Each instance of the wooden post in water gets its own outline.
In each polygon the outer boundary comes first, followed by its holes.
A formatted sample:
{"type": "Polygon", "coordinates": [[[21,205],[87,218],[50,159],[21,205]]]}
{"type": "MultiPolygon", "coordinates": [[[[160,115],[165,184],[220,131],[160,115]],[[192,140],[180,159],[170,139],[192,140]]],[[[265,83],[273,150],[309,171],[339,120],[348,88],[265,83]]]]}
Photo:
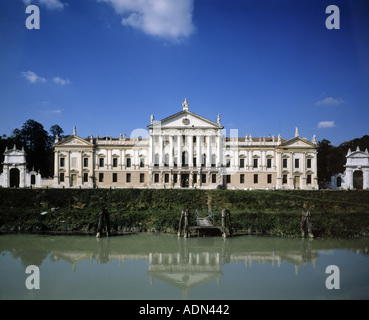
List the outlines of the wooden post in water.
{"type": "Polygon", "coordinates": [[[231,237],[233,236],[233,232],[231,223],[231,219],[230,210],[226,210],[227,216],[228,225],[229,233],[231,237]]]}
{"type": "Polygon", "coordinates": [[[181,236],[181,232],[183,227],[184,214],[185,216],[184,210],[182,210],[181,213],[181,215],[179,223],[178,233],[178,237],[180,237],[181,236]]]}
{"type": "Polygon", "coordinates": [[[221,229],[222,231],[222,235],[225,239],[226,237],[225,223],[226,217],[226,210],[224,209],[222,209],[222,225],[221,229]]]}
{"type": "Polygon", "coordinates": [[[185,210],[184,211],[184,215],[185,225],[184,236],[186,239],[189,235],[189,210],[187,209],[185,210]]]}
{"type": "Polygon", "coordinates": [[[222,225],[221,229],[222,231],[222,235],[225,239],[226,237],[226,225],[228,226],[229,234],[232,238],[233,232],[231,224],[231,221],[230,210],[223,209],[222,212],[222,225]]]}

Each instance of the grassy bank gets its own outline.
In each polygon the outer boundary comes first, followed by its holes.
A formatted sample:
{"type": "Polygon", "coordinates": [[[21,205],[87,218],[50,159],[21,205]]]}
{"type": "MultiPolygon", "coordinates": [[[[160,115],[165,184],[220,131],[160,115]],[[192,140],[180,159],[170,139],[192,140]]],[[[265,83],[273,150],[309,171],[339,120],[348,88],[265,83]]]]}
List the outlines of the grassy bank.
{"type": "Polygon", "coordinates": [[[181,209],[189,208],[192,215],[190,224],[195,225],[195,208],[205,217],[209,207],[215,215],[215,224],[220,225],[220,213],[223,208],[231,210],[233,230],[238,233],[252,233],[282,236],[300,236],[300,213],[304,204],[309,208],[312,214],[313,232],[316,237],[369,237],[369,191],[277,191],[209,190],[133,189],[0,189],[0,232],[42,232],[47,231],[96,233],[98,211],[104,206],[109,210],[113,231],[118,233],[136,231],[177,232],[181,209]],[[41,211],[48,214],[41,215],[41,211]]]}

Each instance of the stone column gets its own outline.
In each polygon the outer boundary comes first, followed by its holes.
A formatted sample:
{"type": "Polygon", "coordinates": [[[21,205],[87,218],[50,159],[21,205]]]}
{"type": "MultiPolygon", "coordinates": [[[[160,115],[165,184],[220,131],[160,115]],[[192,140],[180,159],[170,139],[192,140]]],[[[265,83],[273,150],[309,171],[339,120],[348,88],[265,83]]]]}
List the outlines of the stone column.
{"type": "Polygon", "coordinates": [[[210,168],[211,166],[211,160],[212,156],[211,149],[211,136],[207,136],[207,152],[206,163],[206,167],[210,168]]]}
{"type": "MultiPolygon", "coordinates": [[[[173,159],[174,150],[173,143],[173,135],[169,136],[169,143],[170,147],[169,156],[169,166],[172,167],[174,166],[173,159]]],[[[172,174],[171,175],[172,177],[172,174]]]]}
{"type": "Polygon", "coordinates": [[[160,133],[159,140],[159,166],[163,167],[162,166],[164,165],[163,152],[163,137],[160,133]]]}
{"type": "Polygon", "coordinates": [[[66,173],[65,178],[66,186],[69,187],[70,185],[70,151],[67,151],[66,154],[67,154],[65,163],[66,167],[66,173]]]}
{"type": "Polygon", "coordinates": [[[196,137],[197,149],[197,167],[200,168],[201,168],[202,161],[202,157],[201,142],[202,136],[200,135],[196,137]]]}
{"type": "Polygon", "coordinates": [[[83,183],[83,151],[80,150],[79,153],[79,162],[77,158],[77,171],[78,169],[77,183],[77,185],[79,181],[80,185],[84,184],[83,183]]]}
{"type": "Polygon", "coordinates": [[[148,162],[149,160],[149,166],[153,166],[154,152],[154,137],[152,133],[150,133],[149,140],[149,157],[148,162]]]}
{"type": "Polygon", "coordinates": [[[220,167],[222,164],[223,163],[222,158],[222,144],[221,135],[220,133],[217,137],[217,152],[216,163],[217,167],[220,167]]]}
{"type": "Polygon", "coordinates": [[[177,162],[178,168],[181,168],[182,166],[182,138],[183,140],[182,135],[179,134],[177,137],[178,151],[177,158],[177,162]]]}
{"type": "Polygon", "coordinates": [[[301,182],[301,189],[306,189],[307,185],[307,181],[306,168],[306,152],[303,152],[302,155],[303,155],[302,164],[302,174],[301,178],[302,178],[300,184],[301,182]]]}
{"type": "Polygon", "coordinates": [[[278,151],[277,153],[276,151],[276,158],[277,176],[276,187],[277,189],[281,188],[283,184],[282,169],[282,152],[278,151]]]}
{"type": "Polygon", "coordinates": [[[107,152],[107,169],[111,169],[112,167],[112,149],[108,149],[107,152]]]}
{"type": "Polygon", "coordinates": [[[54,150],[54,181],[56,178],[56,184],[59,184],[59,151],[54,150]]]}
{"type": "Polygon", "coordinates": [[[125,170],[126,168],[126,151],[124,148],[122,151],[122,169],[125,170]]]}
{"type": "Polygon", "coordinates": [[[253,167],[252,158],[253,154],[252,156],[252,151],[250,150],[248,150],[248,167],[247,169],[251,170],[253,167]]]}
{"type": "MultiPolygon", "coordinates": [[[[193,166],[193,153],[194,155],[193,148],[193,136],[188,136],[189,142],[189,168],[192,168],[193,166]]],[[[192,179],[191,177],[190,181],[191,183],[192,179]]],[[[190,175],[192,176],[192,174],[190,175]]]]}
{"type": "Polygon", "coordinates": [[[289,181],[289,185],[293,190],[294,186],[294,174],[293,176],[294,168],[293,163],[294,157],[294,153],[292,152],[290,152],[290,172],[289,181]]]}
{"type": "Polygon", "coordinates": [[[313,173],[312,182],[313,184],[317,189],[318,185],[317,168],[317,153],[315,153],[314,156],[314,160],[312,162],[313,169],[314,175],[313,173]]]}

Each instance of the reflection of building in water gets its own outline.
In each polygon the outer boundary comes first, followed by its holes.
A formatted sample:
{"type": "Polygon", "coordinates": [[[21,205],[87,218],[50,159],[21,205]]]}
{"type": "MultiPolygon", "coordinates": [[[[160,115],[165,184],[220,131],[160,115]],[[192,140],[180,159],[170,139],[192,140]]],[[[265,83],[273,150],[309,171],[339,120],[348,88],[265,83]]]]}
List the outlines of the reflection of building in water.
{"type": "Polygon", "coordinates": [[[104,263],[118,260],[120,265],[124,266],[126,262],[145,261],[148,265],[147,275],[149,275],[151,284],[154,283],[155,278],[171,285],[181,290],[184,298],[187,298],[189,289],[202,285],[216,279],[219,286],[221,276],[223,275],[222,266],[232,263],[244,263],[246,268],[252,268],[253,263],[263,264],[267,263],[279,267],[284,262],[295,265],[295,271],[298,275],[298,268],[306,263],[311,262],[314,266],[318,257],[317,250],[313,250],[311,246],[313,240],[301,239],[300,248],[297,246],[292,250],[286,248],[276,246],[275,250],[267,250],[263,248],[253,251],[245,249],[238,245],[233,245],[232,239],[217,241],[213,241],[206,243],[203,241],[196,242],[195,239],[190,239],[178,238],[178,246],[174,245],[168,252],[149,252],[153,250],[142,249],[123,252],[119,250],[111,250],[110,239],[104,239],[107,241],[99,241],[96,249],[89,252],[83,251],[54,251],[51,259],[58,261],[61,259],[72,264],[74,272],[76,269],[76,264],[88,258],[91,263],[104,263]]]}
{"type": "Polygon", "coordinates": [[[222,260],[219,252],[205,252],[189,253],[186,256],[182,255],[179,253],[149,253],[149,268],[148,273],[150,276],[150,282],[153,283],[153,279],[156,278],[172,285],[182,290],[183,298],[187,298],[187,294],[190,289],[208,282],[214,279],[219,283],[222,274],[221,267],[222,260]]]}

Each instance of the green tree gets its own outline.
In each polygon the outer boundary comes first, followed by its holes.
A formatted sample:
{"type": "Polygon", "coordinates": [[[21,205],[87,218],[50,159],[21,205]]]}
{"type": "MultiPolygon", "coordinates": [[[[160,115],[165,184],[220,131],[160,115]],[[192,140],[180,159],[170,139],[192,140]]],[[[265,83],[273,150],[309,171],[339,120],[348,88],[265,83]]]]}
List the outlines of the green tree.
{"type": "Polygon", "coordinates": [[[317,145],[318,145],[317,149],[318,153],[317,158],[318,173],[318,177],[319,181],[329,181],[331,176],[329,165],[328,157],[334,148],[329,140],[324,139],[320,141],[319,140],[317,145]]]}
{"type": "Polygon", "coordinates": [[[50,155],[49,151],[52,146],[50,137],[48,133],[44,128],[43,125],[34,120],[30,119],[25,122],[20,130],[18,129],[13,130],[12,136],[18,148],[23,147],[27,155],[27,166],[28,170],[33,170],[40,171],[42,176],[50,176],[49,159],[50,155]]]}
{"type": "Polygon", "coordinates": [[[58,125],[54,124],[56,125],[51,126],[49,132],[50,130],[51,135],[51,139],[53,143],[58,136],[59,141],[65,138],[64,133],[64,132],[62,128],[58,125]]]}

